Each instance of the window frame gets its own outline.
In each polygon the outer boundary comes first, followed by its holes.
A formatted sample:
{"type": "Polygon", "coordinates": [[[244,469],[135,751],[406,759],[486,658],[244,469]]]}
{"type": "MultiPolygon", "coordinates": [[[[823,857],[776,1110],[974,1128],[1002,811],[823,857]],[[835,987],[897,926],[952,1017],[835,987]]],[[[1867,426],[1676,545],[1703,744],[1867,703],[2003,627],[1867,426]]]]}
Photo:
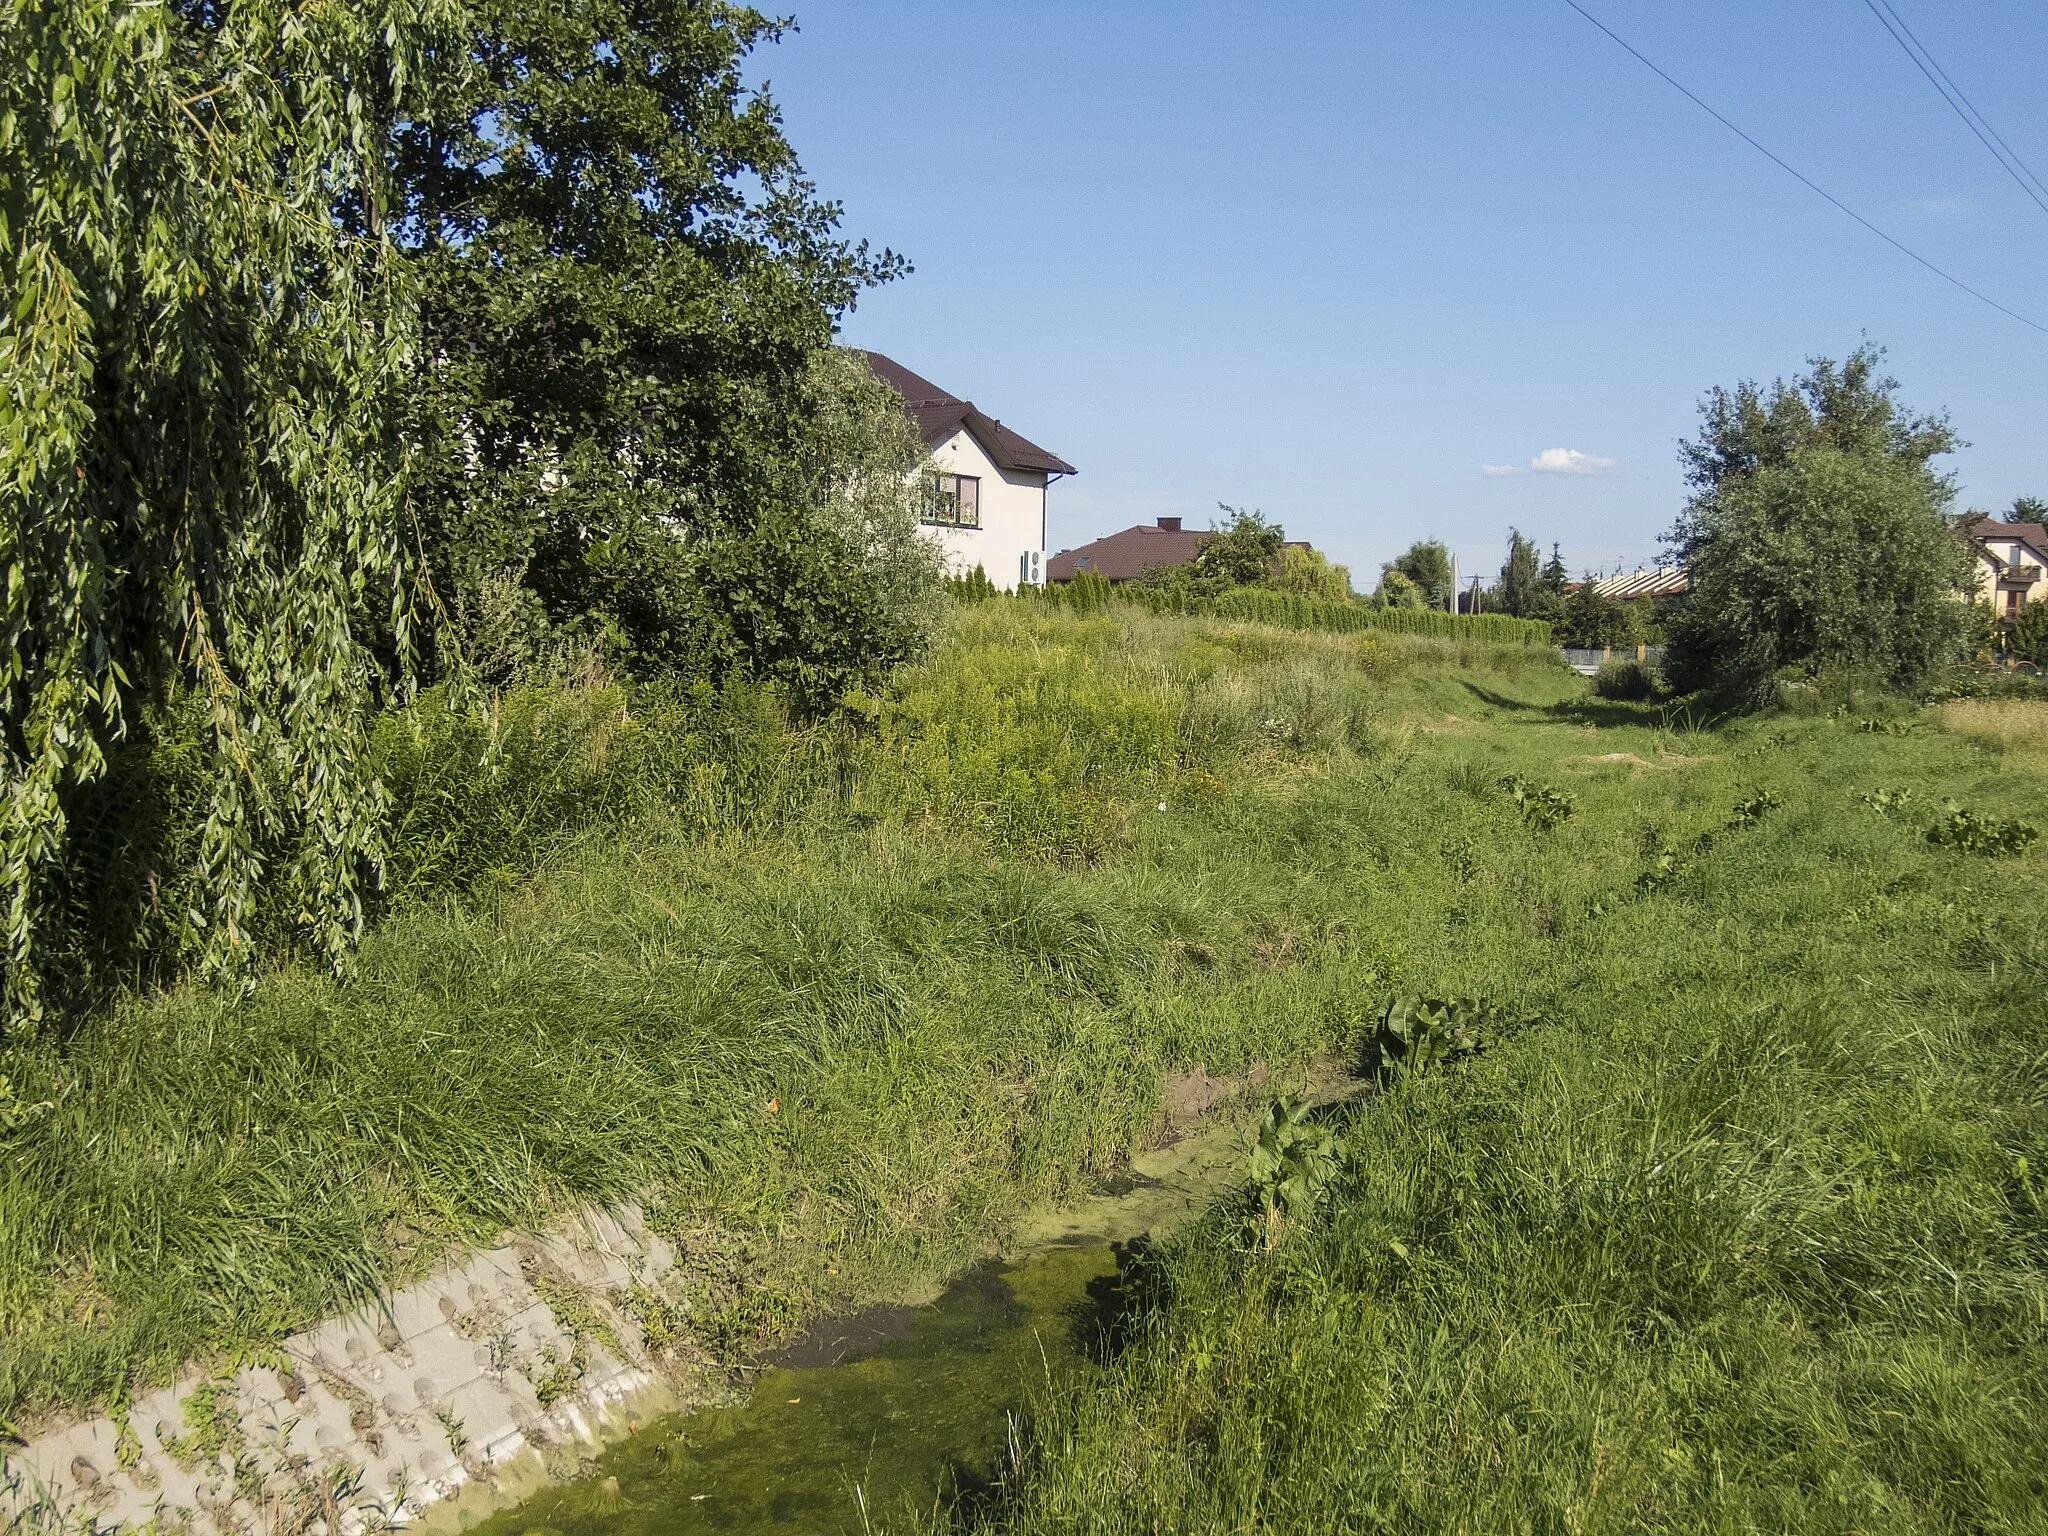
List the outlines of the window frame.
{"type": "Polygon", "coordinates": [[[936,485],[939,495],[939,505],[928,513],[920,513],[919,522],[926,526],[960,528],[978,531],[981,527],[979,488],[983,477],[949,473],[936,475],[936,485]],[[968,498],[972,503],[972,519],[968,520],[962,516],[961,486],[963,482],[974,488],[968,498]]]}

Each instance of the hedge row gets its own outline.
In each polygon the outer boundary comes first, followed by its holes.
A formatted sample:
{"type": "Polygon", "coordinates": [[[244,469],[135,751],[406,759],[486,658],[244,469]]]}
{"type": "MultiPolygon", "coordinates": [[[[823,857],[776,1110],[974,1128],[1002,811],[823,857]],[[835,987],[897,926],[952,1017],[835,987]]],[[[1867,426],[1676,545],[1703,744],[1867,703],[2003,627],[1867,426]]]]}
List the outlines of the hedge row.
{"type": "Polygon", "coordinates": [[[1555,644],[1548,622],[1497,615],[1456,615],[1433,609],[1382,608],[1364,603],[1317,598],[1263,588],[1241,587],[1210,596],[1126,585],[1117,589],[1117,597],[1143,605],[1158,614],[1232,618],[1290,628],[1343,632],[1376,630],[1478,641],[1538,650],[1555,644]]]}

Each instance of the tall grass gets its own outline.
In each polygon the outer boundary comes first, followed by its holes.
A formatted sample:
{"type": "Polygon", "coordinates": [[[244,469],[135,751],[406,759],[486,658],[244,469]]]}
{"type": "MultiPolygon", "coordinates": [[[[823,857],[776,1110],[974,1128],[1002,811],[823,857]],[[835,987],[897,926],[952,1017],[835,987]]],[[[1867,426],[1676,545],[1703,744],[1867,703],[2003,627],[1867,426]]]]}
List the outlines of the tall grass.
{"type": "MultiPolygon", "coordinates": [[[[1336,901],[1409,978],[1516,1004],[1539,1018],[1470,1066],[1383,1093],[1347,1119],[1350,1166],[1329,1214],[1268,1257],[1233,1210],[1147,1257],[1132,1282],[1151,1303],[1123,1326],[1135,1340],[1104,1388],[1043,1405],[1020,1476],[950,1523],[986,1533],[1216,1531],[2039,1531],[2048,1525],[2048,1269],[2048,962],[2042,858],[1988,862],[1929,847],[1912,813],[1875,814],[1863,797],[1879,789],[2009,811],[2040,801],[2042,774],[1970,715],[1984,748],[1942,732],[1862,733],[1853,719],[1762,720],[1710,735],[1712,758],[1659,759],[1655,734],[1618,705],[1590,738],[1561,715],[1505,707],[1490,731],[1432,757],[1472,807],[1487,803],[1487,760],[1545,766],[1576,784],[1581,813],[1553,833],[1527,838],[1445,800],[1439,898],[1401,886],[1412,917],[1354,889],[1336,901]]],[[[1421,851],[1390,836],[1390,870],[1421,851]]]]}
{"type": "MultiPolygon", "coordinates": [[[[1347,1026],[1359,965],[1312,870],[1281,849],[1239,854],[1303,783],[1386,751],[1403,698],[1447,685],[1433,652],[1232,625],[1089,618],[991,604],[962,612],[939,655],[860,716],[796,732],[756,693],[646,695],[603,678],[505,695],[489,728],[429,700],[383,721],[376,744],[397,808],[386,908],[349,986],[284,965],[246,1002],[190,987],[129,995],[62,1038],[24,1045],[3,1066],[14,1087],[0,1123],[0,1416],[109,1399],[199,1353],[247,1349],[417,1271],[449,1248],[595,1200],[645,1193],[674,1234],[758,1251],[756,1285],[800,1312],[831,1265],[853,1282],[955,1261],[1023,1203],[1058,1196],[1119,1159],[1152,1119],[1162,1069],[1302,1060],[1347,1026]]],[[[1473,678],[1558,680],[1518,651],[1473,678]]]]}

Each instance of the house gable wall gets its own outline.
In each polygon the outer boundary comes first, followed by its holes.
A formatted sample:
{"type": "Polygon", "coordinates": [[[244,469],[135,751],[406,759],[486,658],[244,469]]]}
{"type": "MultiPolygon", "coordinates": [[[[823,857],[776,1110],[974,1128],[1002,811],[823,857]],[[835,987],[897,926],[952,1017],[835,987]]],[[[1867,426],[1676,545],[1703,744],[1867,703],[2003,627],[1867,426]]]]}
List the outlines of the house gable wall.
{"type": "Polygon", "coordinates": [[[1026,561],[1042,572],[1047,475],[1039,471],[1006,471],[997,466],[970,431],[960,427],[933,447],[933,459],[941,472],[979,477],[980,525],[978,529],[939,527],[928,529],[946,552],[951,573],[964,576],[979,564],[997,588],[1015,590],[1026,561]]]}
{"type": "Polygon", "coordinates": [[[2048,559],[2020,539],[1995,533],[1974,538],[1978,556],[1976,567],[1979,599],[1988,603],[2002,616],[2014,610],[2013,598],[2016,594],[2024,605],[2048,600],[2048,559]],[[2040,573],[2034,582],[2023,587],[2007,577],[2014,568],[2032,566],[2040,573]]]}

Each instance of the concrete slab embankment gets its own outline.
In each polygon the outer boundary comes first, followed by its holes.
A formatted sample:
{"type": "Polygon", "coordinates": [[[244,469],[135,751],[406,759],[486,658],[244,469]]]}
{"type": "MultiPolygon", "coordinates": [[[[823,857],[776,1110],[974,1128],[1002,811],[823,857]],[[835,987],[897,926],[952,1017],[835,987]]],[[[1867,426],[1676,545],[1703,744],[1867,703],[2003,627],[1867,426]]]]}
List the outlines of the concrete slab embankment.
{"type": "Polygon", "coordinates": [[[0,1508],[0,1526],[35,1505],[34,1525],[156,1526],[200,1536],[351,1536],[408,1521],[480,1480],[499,1480],[552,1450],[595,1440],[606,1417],[628,1406],[647,1413],[675,1401],[673,1361],[658,1370],[645,1337],[648,1309],[689,1313],[676,1254],[630,1205],[585,1216],[562,1233],[518,1239],[443,1270],[378,1304],[288,1338],[262,1362],[225,1374],[189,1373],[176,1385],[138,1400],[125,1412],[54,1427],[8,1455],[16,1509],[0,1508]]]}

